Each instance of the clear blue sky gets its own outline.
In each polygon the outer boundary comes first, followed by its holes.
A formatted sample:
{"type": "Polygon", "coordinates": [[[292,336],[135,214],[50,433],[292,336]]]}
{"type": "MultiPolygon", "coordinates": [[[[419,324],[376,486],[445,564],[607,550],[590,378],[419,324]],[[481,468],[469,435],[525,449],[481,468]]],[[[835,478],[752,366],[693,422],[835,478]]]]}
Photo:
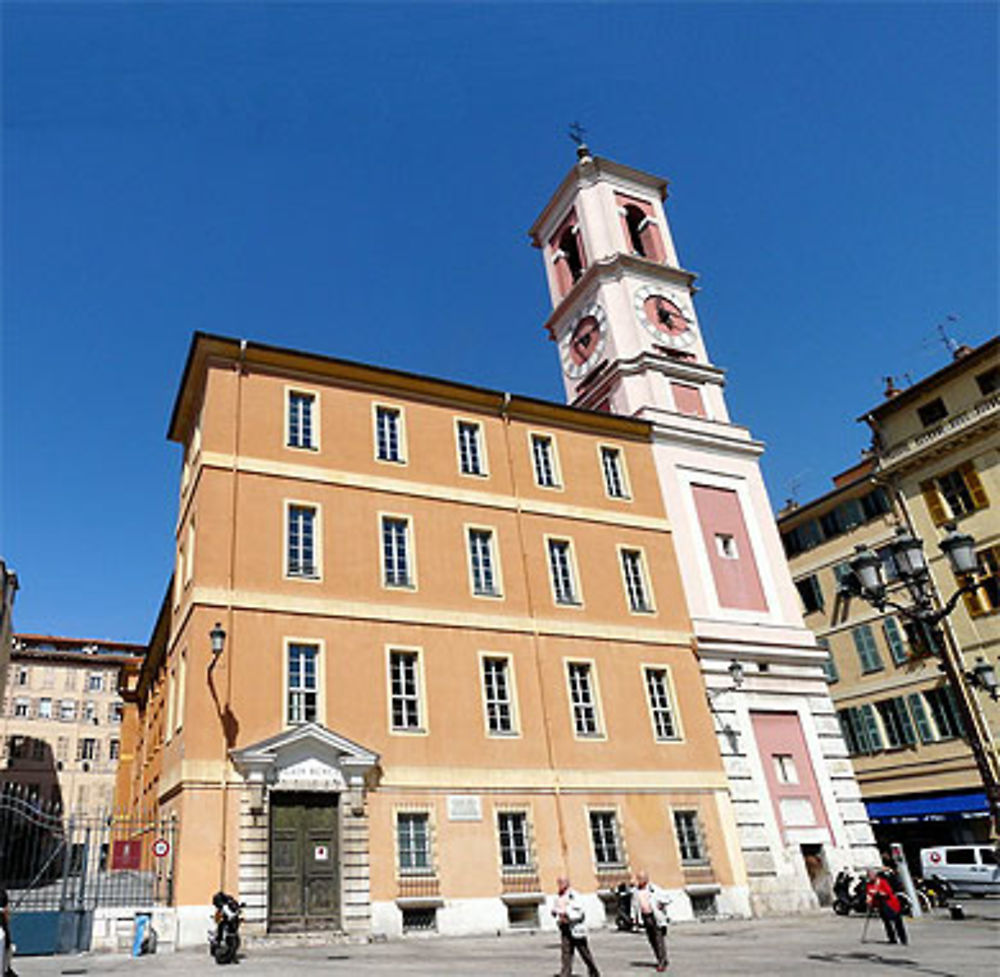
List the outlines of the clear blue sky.
{"type": "Polygon", "coordinates": [[[824,492],[831,474],[855,460],[867,437],[853,418],[880,399],[881,375],[926,375],[946,362],[933,328],[953,313],[955,338],[977,345],[998,329],[997,4],[305,4],[6,3],[3,8],[2,536],[0,550],[21,576],[14,623],[18,630],[145,641],[171,571],[180,453],[164,434],[192,330],[202,329],[561,400],[557,354],[540,329],[549,309],[539,256],[525,232],[574,159],[566,124],[581,119],[595,152],[670,178],[669,213],[683,263],[702,277],[698,311],[713,360],[729,369],[730,411],[769,445],[763,467],[776,506],[797,479],[802,500],[824,492]]]}

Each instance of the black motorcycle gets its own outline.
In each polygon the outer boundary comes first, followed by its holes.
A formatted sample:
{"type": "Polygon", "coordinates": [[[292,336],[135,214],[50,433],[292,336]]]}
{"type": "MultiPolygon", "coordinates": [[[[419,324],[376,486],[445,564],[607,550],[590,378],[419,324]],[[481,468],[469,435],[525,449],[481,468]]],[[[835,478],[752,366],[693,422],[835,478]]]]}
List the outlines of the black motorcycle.
{"type": "Polygon", "coordinates": [[[210,953],[218,964],[227,964],[235,962],[240,945],[239,928],[242,921],[242,910],[246,904],[237,902],[233,897],[219,890],[213,897],[215,930],[209,932],[210,953]]]}
{"type": "Polygon", "coordinates": [[[833,911],[839,915],[846,916],[853,912],[864,914],[868,912],[867,901],[866,884],[863,877],[855,877],[853,873],[845,869],[839,872],[834,882],[833,889],[834,894],[833,911]]]}
{"type": "Polygon", "coordinates": [[[615,888],[616,904],[615,926],[619,931],[628,932],[633,932],[636,928],[632,911],[632,905],[633,893],[631,887],[626,883],[621,883],[615,888]]]}

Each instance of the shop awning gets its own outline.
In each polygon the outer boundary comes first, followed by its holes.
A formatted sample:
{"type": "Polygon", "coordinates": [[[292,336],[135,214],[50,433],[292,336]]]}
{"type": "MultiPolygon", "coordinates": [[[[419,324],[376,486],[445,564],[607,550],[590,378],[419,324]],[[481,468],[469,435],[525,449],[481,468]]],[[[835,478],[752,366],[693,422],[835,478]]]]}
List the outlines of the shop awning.
{"type": "Polygon", "coordinates": [[[900,820],[936,820],[949,817],[970,817],[987,816],[990,811],[985,793],[979,792],[970,792],[944,795],[922,795],[897,800],[864,802],[870,819],[877,822],[892,822],[900,820]]]}

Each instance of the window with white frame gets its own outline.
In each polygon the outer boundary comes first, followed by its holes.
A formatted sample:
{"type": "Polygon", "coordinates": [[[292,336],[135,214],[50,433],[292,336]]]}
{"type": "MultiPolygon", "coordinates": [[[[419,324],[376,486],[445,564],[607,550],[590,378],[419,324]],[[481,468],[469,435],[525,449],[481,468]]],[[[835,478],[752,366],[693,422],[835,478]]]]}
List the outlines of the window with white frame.
{"type": "Polygon", "coordinates": [[[103,691],[104,685],[104,676],[100,673],[90,673],[88,677],[87,688],[89,692],[99,692],[103,691]]]}
{"type": "Polygon", "coordinates": [[[622,867],[625,863],[620,839],[617,815],[614,810],[592,810],[588,812],[591,838],[595,862],[599,869],[622,867]]]}
{"type": "Polygon", "coordinates": [[[409,544],[409,519],[387,516],[382,518],[382,539],[384,580],[385,586],[400,587],[409,587],[413,586],[409,544]]]}
{"type": "Polygon", "coordinates": [[[60,701],[60,710],[59,719],[65,721],[73,721],[76,717],[76,701],[64,699],[60,701]]]}
{"type": "Polygon", "coordinates": [[[625,478],[621,453],[620,449],[606,446],[600,448],[602,469],[606,493],[610,498],[624,499],[628,498],[627,484],[625,478]]]}
{"type": "Polygon", "coordinates": [[[682,864],[696,864],[703,863],[706,859],[706,852],[698,812],[693,810],[675,810],[673,814],[674,823],[682,864]]]}
{"type": "Polygon", "coordinates": [[[647,698],[655,734],[656,740],[668,740],[677,739],[678,733],[673,712],[672,696],[667,668],[648,667],[644,669],[647,698]]]}
{"type": "Polygon", "coordinates": [[[477,423],[466,421],[459,421],[457,425],[457,433],[460,470],[462,474],[479,476],[484,474],[485,470],[483,459],[481,426],[477,423]]]}
{"type": "Polygon", "coordinates": [[[427,812],[397,812],[396,819],[398,870],[401,875],[426,875],[433,874],[433,864],[431,858],[430,818],[427,812]]]}
{"type": "Polygon", "coordinates": [[[506,657],[483,656],[482,661],[482,669],[487,726],[491,734],[502,735],[514,732],[514,721],[509,662],[506,657]]]}
{"type": "Polygon", "coordinates": [[[38,701],[38,717],[41,719],[52,719],[52,698],[44,697],[38,701]]]}
{"type": "Polygon", "coordinates": [[[288,420],[287,441],[287,447],[307,449],[314,449],[316,445],[314,434],[314,421],[315,395],[301,391],[289,390],[288,395],[287,416],[288,420]]]}
{"type": "Polygon", "coordinates": [[[570,699],[575,733],[579,736],[590,737],[600,735],[601,729],[592,673],[592,665],[588,662],[567,662],[567,671],[570,699]]]}
{"type": "Polygon", "coordinates": [[[799,784],[799,779],[797,769],[794,761],[794,757],[790,754],[779,753],[777,754],[772,754],[772,759],[776,778],[778,783],[788,785],[799,784]]]}
{"type": "Polygon", "coordinates": [[[574,605],[579,603],[574,575],[571,545],[568,540],[549,539],[548,544],[548,549],[550,572],[554,596],[556,603],[561,604],[574,605]]]}
{"type": "Polygon", "coordinates": [[[497,811],[497,827],[502,870],[505,874],[532,872],[534,868],[532,854],[527,811],[497,811]]]}
{"type": "Polygon", "coordinates": [[[120,757],[120,740],[116,738],[109,739],[109,759],[116,762],[120,757]]]}
{"type": "Polygon", "coordinates": [[[403,461],[402,432],[402,415],[399,409],[379,405],[376,409],[376,438],[377,456],[379,460],[398,463],[403,461]]]}
{"type": "Polygon", "coordinates": [[[390,675],[390,705],[392,729],[399,731],[418,731],[422,728],[419,659],[417,651],[392,650],[389,657],[390,675]]]}
{"type": "Polygon", "coordinates": [[[89,738],[83,738],[78,741],[78,759],[92,761],[97,759],[98,747],[96,739],[87,737],[89,738]]]}
{"type": "Polygon", "coordinates": [[[716,533],[715,537],[717,553],[722,559],[731,560],[735,560],[739,558],[738,550],[735,538],[732,534],[722,533],[716,533]]]}
{"type": "Polygon", "coordinates": [[[494,556],[494,535],[491,530],[476,528],[468,530],[468,540],[471,578],[474,593],[478,596],[500,596],[494,556]]]}
{"type": "Polygon", "coordinates": [[[643,560],[641,551],[632,549],[621,549],[620,556],[624,584],[630,610],[637,613],[647,613],[653,610],[644,572],[643,560]]]}
{"type": "Polygon", "coordinates": [[[29,669],[25,666],[18,667],[16,685],[23,687],[29,685],[29,669]]]}
{"type": "Polygon", "coordinates": [[[536,434],[531,436],[531,443],[534,471],[536,483],[541,487],[558,487],[558,477],[553,440],[550,436],[536,434]]]}
{"type": "Polygon", "coordinates": [[[113,702],[108,704],[108,722],[119,724],[122,722],[123,706],[121,702],[113,702]]]}
{"type": "Polygon", "coordinates": [[[286,719],[288,723],[303,723],[318,721],[318,663],[319,647],[311,644],[289,643],[287,653],[287,687],[288,691],[286,719]]]}
{"type": "Polygon", "coordinates": [[[14,704],[14,718],[27,718],[30,714],[30,700],[27,698],[16,698],[14,704]]]}
{"type": "Polygon", "coordinates": [[[318,575],[318,567],[316,557],[316,531],[317,511],[315,507],[295,504],[290,504],[288,508],[287,553],[287,572],[289,576],[298,577],[313,578],[318,575]]]}
{"type": "Polygon", "coordinates": [[[96,703],[92,701],[86,701],[83,706],[82,717],[85,722],[95,723],[97,720],[97,712],[96,703]]]}

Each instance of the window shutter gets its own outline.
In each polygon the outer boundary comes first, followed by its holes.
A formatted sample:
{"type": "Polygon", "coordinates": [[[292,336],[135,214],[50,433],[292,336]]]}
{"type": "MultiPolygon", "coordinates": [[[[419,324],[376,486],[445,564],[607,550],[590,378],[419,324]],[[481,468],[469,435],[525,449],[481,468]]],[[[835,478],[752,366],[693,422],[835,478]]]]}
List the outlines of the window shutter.
{"type": "Polygon", "coordinates": [[[984,612],[980,604],[979,598],[978,587],[976,590],[968,591],[963,594],[963,598],[967,613],[972,617],[976,617],[981,616],[984,612]]]}
{"type": "Polygon", "coordinates": [[[989,506],[989,500],[984,488],[972,462],[971,461],[963,464],[959,469],[971,496],[975,509],[981,509],[989,506]]]}
{"type": "Polygon", "coordinates": [[[931,518],[935,525],[941,525],[949,520],[949,515],[934,480],[927,480],[919,484],[931,518]]]}
{"type": "Polygon", "coordinates": [[[907,697],[912,715],[915,722],[920,738],[923,743],[932,743],[935,737],[927,716],[920,693],[911,693],[907,697]]]}

